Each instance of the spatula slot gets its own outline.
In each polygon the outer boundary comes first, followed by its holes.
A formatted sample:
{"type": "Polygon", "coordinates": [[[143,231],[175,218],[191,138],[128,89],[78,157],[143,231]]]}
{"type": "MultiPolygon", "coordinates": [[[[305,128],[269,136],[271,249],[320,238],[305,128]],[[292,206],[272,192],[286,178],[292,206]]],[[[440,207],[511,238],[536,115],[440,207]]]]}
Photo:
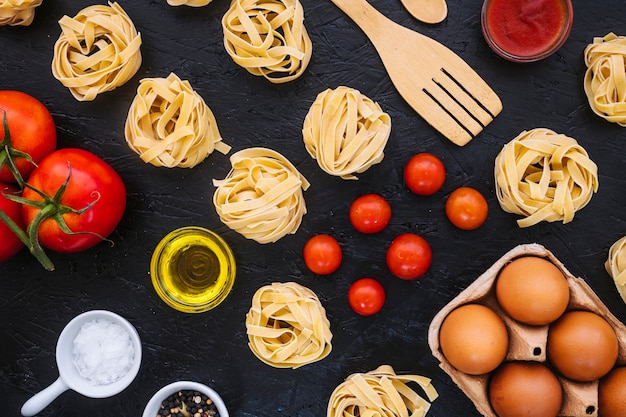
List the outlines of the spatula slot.
{"type": "Polygon", "coordinates": [[[432,91],[431,92],[446,109],[455,116],[464,127],[476,135],[485,127],[473,113],[471,109],[475,108],[480,109],[474,102],[469,102],[473,99],[457,87],[453,89],[450,89],[437,81],[433,80],[434,83],[437,88],[432,91]]]}
{"type": "Polygon", "coordinates": [[[491,122],[497,115],[499,111],[495,114],[477,98],[455,77],[445,68],[441,68],[441,71],[462,90],[467,94],[467,96],[471,97],[474,102],[485,112],[489,115],[489,120],[484,124],[485,126],[491,122]]]}
{"type": "MultiPolygon", "coordinates": [[[[472,138],[476,136],[482,129],[482,125],[479,130],[475,133],[467,128],[464,123],[462,123],[450,109],[449,106],[447,106],[434,95],[428,90],[425,87],[422,91],[431,99],[432,99],[435,105],[437,106],[445,113],[461,128],[472,138]]],[[[445,96],[449,99],[451,97],[445,96]]]]}
{"type": "Polygon", "coordinates": [[[432,83],[430,87],[423,88],[423,90],[436,104],[439,108],[445,112],[461,127],[473,138],[477,135],[492,121],[495,116],[466,88],[457,80],[444,68],[440,68],[441,73],[436,75],[431,79],[432,83]]]}

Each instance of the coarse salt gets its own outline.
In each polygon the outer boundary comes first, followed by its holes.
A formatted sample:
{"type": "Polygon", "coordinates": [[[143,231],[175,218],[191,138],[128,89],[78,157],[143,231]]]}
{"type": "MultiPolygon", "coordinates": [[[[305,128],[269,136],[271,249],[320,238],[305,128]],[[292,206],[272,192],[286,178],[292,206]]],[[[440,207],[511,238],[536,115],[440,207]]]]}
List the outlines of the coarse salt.
{"type": "Polygon", "coordinates": [[[128,331],[118,324],[106,319],[95,319],[82,325],[73,343],[74,364],[80,375],[89,380],[92,385],[103,385],[112,383],[120,379],[127,374],[133,365],[135,354],[133,343],[128,331]]]}

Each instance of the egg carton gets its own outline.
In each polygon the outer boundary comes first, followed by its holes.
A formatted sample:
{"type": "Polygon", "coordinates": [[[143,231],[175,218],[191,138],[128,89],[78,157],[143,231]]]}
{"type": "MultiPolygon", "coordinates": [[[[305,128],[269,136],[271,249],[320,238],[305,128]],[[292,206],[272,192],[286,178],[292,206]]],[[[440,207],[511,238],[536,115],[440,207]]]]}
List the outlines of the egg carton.
{"type": "MultiPolygon", "coordinates": [[[[509,350],[505,360],[519,360],[545,362],[547,338],[549,325],[533,326],[522,324],[509,317],[498,304],[495,293],[495,281],[500,270],[508,263],[518,257],[529,255],[539,256],[551,261],[563,272],[569,284],[570,294],[568,310],[582,309],[595,312],[605,318],[614,328],[619,340],[619,351],[617,365],[626,365],[626,328],[610,311],[582,278],[574,277],[556,257],[542,245],[534,243],[517,246],[504,255],[440,311],[435,316],[429,327],[428,340],[432,353],[440,362],[440,366],[466,395],[472,400],[478,411],[487,417],[497,417],[490,404],[488,393],[488,385],[490,374],[478,375],[471,375],[458,371],[447,361],[440,348],[439,341],[439,331],[444,318],[454,309],[469,302],[473,302],[485,305],[491,308],[503,319],[509,333],[509,350]]],[[[563,404],[559,413],[560,417],[598,416],[598,381],[581,383],[567,379],[557,374],[563,390],[563,404]]]]}

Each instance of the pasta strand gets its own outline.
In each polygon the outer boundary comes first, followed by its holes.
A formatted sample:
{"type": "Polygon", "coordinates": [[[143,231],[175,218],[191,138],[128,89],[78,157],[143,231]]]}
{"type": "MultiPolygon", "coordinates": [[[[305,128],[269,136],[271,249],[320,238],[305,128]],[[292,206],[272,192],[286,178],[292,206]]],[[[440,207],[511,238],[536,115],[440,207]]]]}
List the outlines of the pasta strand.
{"type": "Polygon", "coordinates": [[[619,293],[624,302],[626,302],[626,235],[618,240],[610,247],[605,265],[606,270],[612,278],[619,293]]]}
{"type": "Polygon", "coordinates": [[[626,37],[610,33],[603,37],[597,37],[585,48],[584,57],[587,68],[584,79],[584,89],[591,107],[596,114],[608,121],[626,127],[626,37]]]}
{"type": "Polygon", "coordinates": [[[224,224],[248,238],[262,244],[275,242],[287,234],[296,233],[307,210],[302,191],[309,187],[309,183],[287,159],[277,152],[266,148],[248,148],[231,155],[231,170],[225,179],[212,181],[216,187],[213,200],[217,213],[224,224]]]}
{"type": "Polygon", "coordinates": [[[356,373],[351,375],[332,392],[327,409],[327,417],[356,417],[371,416],[400,417],[421,417],[425,416],[430,407],[431,402],[438,398],[438,393],[431,383],[431,379],[418,375],[397,375],[390,365],[382,365],[376,369],[367,373],[356,373]],[[423,390],[426,399],[409,386],[410,383],[415,383],[423,390]]]}
{"type": "Polygon", "coordinates": [[[140,68],[142,60],[140,49],[142,42],[141,37],[128,15],[117,3],[109,2],[109,6],[95,5],[84,8],[73,18],[64,15],[59,21],[62,32],[55,44],[52,65],[53,76],[70,90],[71,94],[79,101],[93,101],[98,94],[113,90],[129,81],[140,68]]]}
{"type": "Polygon", "coordinates": [[[384,150],[391,132],[391,120],[389,115],[383,112],[379,105],[356,90],[345,86],[340,86],[334,90],[328,89],[318,95],[305,118],[302,131],[304,143],[307,151],[318,163],[321,169],[332,175],[351,180],[357,178],[354,174],[365,172],[373,165],[381,162],[384,157],[384,150]]]}
{"type": "Polygon", "coordinates": [[[0,0],[0,26],[29,26],[34,19],[35,12],[35,8],[41,5],[42,0],[0,0]]]}
{"type": "Polygon", "coordinates": [[[224,154],[230,152],[230,147],[223,142],[214,116],[211,110],[202,98],[192,87],[188,81],[182,80],[172,72],[167,78],[147,78],[141,80],[135,97],[130,107],[125,126],[125,136],[127,144],[145,162],[157,166],[191,168],[204,161],[215,149],[224,154]]]}
{"type": "Polygon", "coordinates": [[[249,346],[253,353],[262,361],[271,366],[279,368],[296,368],[323,359],[330,353],[332,336],[330,325],[323,307],[316,294],[308,288],[294,282],[276,283],[262,287],[255,292],[252,301],[252,305],[246,316],[246,325],[249,341],[249,346]]]}
{"type": "Polygon", "coordinates": [[[505,145],[496,158],[494,173],[496,185],[496,194],[501,207],[507,212],[526,216],[516,222],[521,227],[528,227],[543,221],[560,221],[567,223],[573,220],[575,212],[586,206],[598,188],[597,166],[588,156],[587,152],[574,139],[544,128],[538,128],[522,133],[505,145]]]}
{"type": "Polygon", "coordinates": [[[230,7],[223,17],[222,22],[225,49],[232,58],[234,62],[244,68],[253,75],[262,76],[271,82],[276,84],[289,82],[301,76],[308,66],[312,53],[312,43],[304,25],[304,12],[301,3],[297,0],[232,0],[230,7]]]}

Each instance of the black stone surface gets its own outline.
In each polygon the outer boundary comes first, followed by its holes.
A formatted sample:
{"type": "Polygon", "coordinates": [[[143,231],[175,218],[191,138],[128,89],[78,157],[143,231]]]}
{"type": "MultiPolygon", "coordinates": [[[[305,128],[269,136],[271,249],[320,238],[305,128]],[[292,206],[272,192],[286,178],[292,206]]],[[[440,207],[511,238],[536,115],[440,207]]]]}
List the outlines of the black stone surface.
{"type": "Polygon", "coordinates": [[[305,74],[294,82],[276,86],[239,68],[224,51],[220,21],[230,1],[216,0],[201,9],[168,6],[165,0],[121,1],[143,38],[141,69],[128,84],[89,103],[79,102],[51,75],[52,48],[60,32],[57,22],[64,14],[72,16],[93,2],[83,0],[45,0],[30,27],[0,27],[0,88],[26,91],[49,107],[58,127],[59,147],[82,147],[102,157],[118,171],[128,188],[128,204],[124,219],[111,237],[115,245],[102,244],[81,254],[50,254],[57,270],[48,273],[25,250],[0,267],[0,393],[2,416],[18,416],[23,403],[58,378],[54,350],[59,333],[74,316],[89,309],[108,309],[122,315],[135,325],[143,341],[143,363],[138,377],[126,391],[108,399],[87,399],[72,391],[64,392],[40,416],[140,416],[149,398],[163,385],[182,379],[206,383],[220,393],[234,417],[325,417],[330,392],[351,373],[371,371],[382,364],[392,365],[398,373],[429,375],[440,395],[427,415],[435,417],[480,416],[471,402],[440,369],[427,344],[427,330],[433,316],[504,253],[518,244],[536,242],[549,248],[573,274],[584,278],[619,319],[626,320],[626,309],[603,265],[610,245],[626,233],[625,128],[604,121],[590,110],[583,91],[583,49],[594,37],[613,32],[626,36],[625,0],[595,2],[574,0],[575,16],[570,38],[556,54],[541,62],[523,65],[506,62],[490,50],[480,32],[480,0],[449,0],[449,15],[442,24],[431,26],[415,21],[396,0],[372,0],[372,4],[392,19],[442,42],[471,64],[501,97],[505,109],[486,130],[464,148],[453,145],[427,125],[396,93],[372,45],[356,25],[329,1],[304,0],[305,24],[313,43],[313,59],[305,74]],[[308,211],[298,232],[272,244],[260,245],[233,232],[221,223],[212,204],[213,178],[223,178],[230,168],[228,157],[217,153],[192,170],[158,168],[143,163],[124,143],[124,121],[140,78],[165,77],[172,72],[189,81],[212,109],[225,142],[237,150],[258,145],[276,149],[290,159],[313,185],[305,194],[308,211]],[[599,166],[599,191],[570,224],[544,223],[525,229],[517,228],[515,216],[502,211],[494,194],[493,161],[502,146],[522,131],[543,126],[576,138],[599,166]],[[305,150],[301,135],[302,121],[318,92],[342,85],[353,87],[380,104],[392,119],[392,131],[383,161],[351,182],[325,174],[305,150]],[[244,318],[255,290],[274,281],[296,281],[314,290],[326,308],[334,336],[332,353],[325,359],[296,370],[275,369],[259,361],[248,348],[244,318]],[[148,271],[151,252],[165,233],[184,225],[201,225],[217,231],[230,243],[238,261],[237,281],[228,299],[213,311],[196,315],[184,314],[167,307],[153,291],[148,271]],[[396,235],[411,231],[427,238],[435,253],[430,271],[418,281],[408,282],[392,277],[385,266],[385,248],[396,235]],[[447,221],[443,209],[447,194],[464,185],[477,188],[488,198],[490,213],[486,224],[475,232],[458,230],[447,221]],[[448,175],[443,190],[427,198],[411,194],[402,182],[402,167],[415,152],[430,151],[444,160],[448,175]],[[357,233],[348,222],[347,212],[352,199],[372,191],[388,198],[394,211],[391,225],[372,237],[357,233]],[[306,270],[301,253],[305,241],[316,233],[330,233],[338,239],[345,253],[341,268],[331,276],[318,277],[306,270]],[[381,280],[388,298],[380,314],[361,318],[349,308],[345,294],[353,280],[367,276],[381,280]]]}

